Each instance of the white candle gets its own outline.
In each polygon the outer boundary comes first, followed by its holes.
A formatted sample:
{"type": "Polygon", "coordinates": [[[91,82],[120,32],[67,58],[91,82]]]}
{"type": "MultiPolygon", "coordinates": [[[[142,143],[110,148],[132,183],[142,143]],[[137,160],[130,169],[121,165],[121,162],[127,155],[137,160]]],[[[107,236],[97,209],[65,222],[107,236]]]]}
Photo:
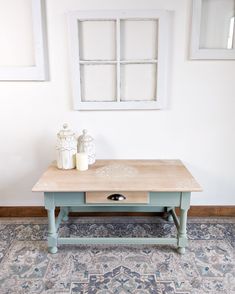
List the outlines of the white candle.
{"type": "Polygon", "coordinates": [[[84,171],[88,169],[88,154],[83,152],[79,153],[77,153],[76,156],[76,169],[80,171],[84,171]]]}

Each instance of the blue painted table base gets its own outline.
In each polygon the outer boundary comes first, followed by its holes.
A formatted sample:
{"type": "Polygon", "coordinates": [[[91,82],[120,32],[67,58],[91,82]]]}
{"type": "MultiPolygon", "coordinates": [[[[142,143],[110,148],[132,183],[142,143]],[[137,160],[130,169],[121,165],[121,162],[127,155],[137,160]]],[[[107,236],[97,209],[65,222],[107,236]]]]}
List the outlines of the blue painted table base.
{"type": "Polygon", "coordinates": [[[56,253],[58,244],[139,244],[166,244],[177,245],[179,254],[184,254],[187,243],[187,234],[186,230],[187,222],[187,213],[190,206],[190,192],[149,192],[149,204],[115,204],[111,203],[99,204],[87,204],[85,201],[85,192],[48,192],[44,193],[45,207],[48,212],[48,249],[50,253],[56,253]],[[69,212],[99,212],[97,211],[106,212],[106,211],[113,212],[117,211],[136,212],[151,212],[164,211],[166,207],[169,215],[168,220],[173,221],[175,223],[178,233],[176,238],[123,238],[117,237],[101,238],[91,238],[81,237],[63,238],[58,236],[58,231],[60,223],[67,220],[69,212]],[[178,218],[175,212],[175,207],[180,207],[180,218],[178,218]],[[60,211],[57,219],[55,216],[55,208],[60,206],[60,211]]]}

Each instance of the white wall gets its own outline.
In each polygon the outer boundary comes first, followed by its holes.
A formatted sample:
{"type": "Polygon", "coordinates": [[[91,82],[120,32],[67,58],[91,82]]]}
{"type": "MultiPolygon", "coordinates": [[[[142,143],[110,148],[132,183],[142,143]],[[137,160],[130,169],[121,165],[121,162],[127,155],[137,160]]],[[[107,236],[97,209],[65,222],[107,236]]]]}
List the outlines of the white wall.
{"type": "MultiPolygon", "coordinates": [[[[188,51],[190,20],[190,0],[76,0],[47,0],[47,17],[50,69],[50,82],[0,82],[0,132],[1,136],[0,151],[0,205],[4,206],[29,205],[43,205],[43,194],[31,193],[31,188],[40,175],[54,158],[55,154],[54,150],[56,137],[56,133],[64,122],[68,122],[76,132],[81,132],[82,128],[87,128],[95,138],[98,158],[181,158],[204,188],[204,193],[194,193],[192,199],[193,204],[210,205],[235,205],[235,187],[235,65],[235,61],[188,61],[188,51]],[[169,86],[170,98],[169,109],[161,111],[110,111],[76,112],[72,110],[72,102],[68,57],[68,39],[65,13],[70,10],[87,9],[121,9],[137,9],[170,9],[175,11],[173,45],[172,49],[171,80],[169,86]]],[[[0,12],[4,6],[8,0],[0,0],[0,12]]],[[[6,33],[4,38],[0,36],[0,42],[9,42],[6,33]]],[[[24,0],[22,4],[27,5],[28,1],[24,0]]],[[[2,53],[0,44],[0,57],[2,53]]]]}

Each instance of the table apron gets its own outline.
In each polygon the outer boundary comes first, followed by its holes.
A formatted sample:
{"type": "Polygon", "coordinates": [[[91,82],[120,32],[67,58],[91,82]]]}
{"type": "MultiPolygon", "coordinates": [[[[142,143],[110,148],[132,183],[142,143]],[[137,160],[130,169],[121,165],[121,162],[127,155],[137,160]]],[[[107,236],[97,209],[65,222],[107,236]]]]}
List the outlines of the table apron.
{"type": "Polygon", "coordinates": [[[119,202],[121,203],[112,203],[114,202],[106,203],[99,203],[91,204],[86,203],[85,198],[85,192],[45,192],[45,209],[51,209],[57,206],[67,207],[65,206],[74,207],[85,209],[85,211],[89,211],[90,208],[93,212],[95,207],[99,212],[101,207],[106,209],[103,211],[118,211],[118,208],[124,208],[124,211],[128,211],[130,208],[132,212],[134,206],[139,212],[146,208],[148,212],[150,207],[181,207],[183,203],[183,205],[189,208],[190,202],[190,197],[181,197],[185,194],[189,194],[191,193],[171,192],[149,192],[149,203],[145,204],[127,203],[119,202]]]}

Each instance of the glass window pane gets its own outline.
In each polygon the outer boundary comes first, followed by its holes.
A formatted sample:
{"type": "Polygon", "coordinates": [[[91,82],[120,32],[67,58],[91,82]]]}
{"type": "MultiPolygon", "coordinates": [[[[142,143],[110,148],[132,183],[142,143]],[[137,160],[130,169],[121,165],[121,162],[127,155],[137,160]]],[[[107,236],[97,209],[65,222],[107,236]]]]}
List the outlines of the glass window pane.
{"type": "Polygon", "coordinates": [[[199,45],[201,49],[230,49],[234,48],[234,27],[235,5],[235,0],[202,0],[201,22],[200,39],[200,45],[199,45]]]}
{"type": "Polygon", "coordinates": [[[81,77],[81,89],[82,101],[116,101],[116,65],[80,65],[81,77]]]}
{"type": "Polygon", "coordinates": [[[121,67],[121,101],[151,101],[156,100],[156,88],[157,64],[122,64],[121,67]]]}
{"type": "Polygon", "coordinates": [[[115,60],[116,52],[116,21],[79,21],[80,53],[80,60],[115,60]]]}
{"type": "Polygon", "coordinates": [[[33,41],[33,37],[32,4],[31,0],[23,0],[19,1],[11,0],[6,1],[2,1],[0,12],[0,37],[1,43],[0,66],[15,66],[13,67],[22,66],[31,66],[35,65],[34,46],[33,41]]]}
{"type": "Polygon", "coordinates": [[[125,60],[136,59],[156,59],[157,57],[158,28],[158,20],[122,20],[121,23],[120,33],[121,39],[121,59],[125,60]]]}

